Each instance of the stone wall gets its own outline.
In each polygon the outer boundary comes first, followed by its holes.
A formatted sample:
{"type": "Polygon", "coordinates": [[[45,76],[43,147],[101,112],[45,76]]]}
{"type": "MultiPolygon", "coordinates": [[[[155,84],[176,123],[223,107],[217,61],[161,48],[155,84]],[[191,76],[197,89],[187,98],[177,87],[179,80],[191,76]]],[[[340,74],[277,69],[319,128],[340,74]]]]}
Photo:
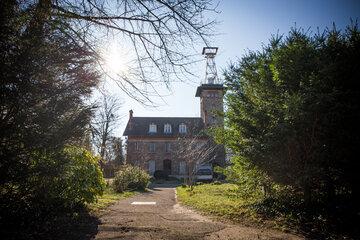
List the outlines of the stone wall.
{"type": "Polygon", "coordinates": [[[200,100],[201,116],[203,120],[206,127],[215,125],[222,126],[223,124],[223,118],[217,114],[220,112],[223,113],[223,90],[208,90],[204,89],[201,93],[200,100]]]}
{"type": "MultiPolygon", "coordinates": [[[[177,138],[160,138],[142,137],[129,137],[127,143],[127,152],[126,163],[142,167],[144,170],[149,171],[149,163],[151,160],[155,161],[155,170],[164,170],[164,160],[171,160],[171,172],[169,172],[169,175],[178,176],[185,176],[188,171],[187,165],[191,162],[187,159],[182,159],[178,152],[178,148],[181,147],[177,138]],[[155,144],[155,151],[151,153],[149,145],[151,144],[155,144]],[[166,151],[166,144],[170,144],[170,151],[166,151]],[[185,164],[185,168],[183,167],[181,172],[181,163],[185,164]]],[[[224,166],[225,162],[224,161],[225,156],[223,147],[220,146],[216,153],[217,157],[213,159],[213,164],[219,166],[224,166]]],[[[203,139],[196,140],[196,142],[205,141],[209,141],[205,138],[203,139]]]]}
{"type": "Polygon", "coordinates": [[[154,159],[155,163],[155,170],[164,170],[163,162],[167,159],[171,161],[171,175],[179,175],[180,161],[185,161],[178,158],[176,153],[177,143],[177,139],[173,138],[164,139],[140,138],[129,138],[127,142],[127,156],[126,163],[134,165],[141,166],[145,170],[149,171],[149,161],[154,159]],[[149,144],[155,144],[155,152],[149,152],[149,144]],[[166,144],[170,144],[170,151],[166,152],[166,144]],[[135,148],[137,144],[137,149],[135,148]]]}

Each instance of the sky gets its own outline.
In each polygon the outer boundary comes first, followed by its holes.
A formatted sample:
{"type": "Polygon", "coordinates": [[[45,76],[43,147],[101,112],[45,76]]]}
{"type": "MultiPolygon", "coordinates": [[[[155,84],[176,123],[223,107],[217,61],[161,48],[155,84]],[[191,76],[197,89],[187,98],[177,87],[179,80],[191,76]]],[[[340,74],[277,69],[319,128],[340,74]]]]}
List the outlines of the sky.
{"type": "MultiPolygon", "coordinates": [[[[272,35],[277,33],[286,35],[292,27],[296,26],[316,33],[318,28],[321,31],[336,24],[337,29],[343,29],[349,24],[351,19],[360,21],[360,0],[267,0],[223,0],[219,2],[218,10],[221,12],[214,17],[219,23],[216,30],[219,34],[213,38],[212,45],[219,47],[219,52],[215,59],[220,80],[222,77],[222,73],[230,63],[235,61],[240,58],[249,50],[260,50],[263,44],[267,44],[272,35]]],[[[151,116],[166,117],[200,117],[200,107],[199,98],[195,97],[196,88],[205,77],[205,61],[196,66],[199,76],[182,83],[172,83],[170,92],[163,92],[164,95],[163,100],[157,99],[153,100],[159,104],[157,108],[146,107],[128,97],[118,89],[113,89],[114,93],[121,97],[124,103],[119,114],[123,116],[115,133],[119,138],[122,134],[128,120],[128,110],[133,109],[134,116],[141,117],[151,116]]],[[[200,55],[203,46],[198,46],[200,55]]]]}

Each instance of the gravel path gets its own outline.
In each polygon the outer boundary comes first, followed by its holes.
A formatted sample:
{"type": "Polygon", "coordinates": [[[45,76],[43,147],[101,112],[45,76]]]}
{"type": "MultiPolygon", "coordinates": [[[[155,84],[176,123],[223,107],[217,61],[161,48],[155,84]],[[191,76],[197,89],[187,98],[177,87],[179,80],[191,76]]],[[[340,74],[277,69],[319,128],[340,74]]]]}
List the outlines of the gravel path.
{"type": "Polygon", "coordinates": [[[221,239],[242,239],[246,240],[257,239],[303,239],[303,238],[293,235],[271,230],[252,227],[248,227],[217,222],[209,219],[179,205],[176,200],[175,193],[175,189],[173,186],[159,185],[153,188],[148,192],[120,201],[108,208],[108,210],[101,218],[101,223],[98,227],[98,233],[95,239],[137,239],[141,240],[152,239],[166,239],[170,240],[183,239],[204,239],[208,240],[221,239]],[[152,204],[150,205],[133,205],[134,201],[140,204],[152,204]]]}

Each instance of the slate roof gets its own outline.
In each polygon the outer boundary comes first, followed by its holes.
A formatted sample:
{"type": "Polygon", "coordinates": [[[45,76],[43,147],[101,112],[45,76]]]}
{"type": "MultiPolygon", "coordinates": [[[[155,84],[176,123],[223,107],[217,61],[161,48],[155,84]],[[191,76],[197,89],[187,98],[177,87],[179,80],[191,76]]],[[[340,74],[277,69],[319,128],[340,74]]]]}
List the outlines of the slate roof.
{"type": "Polygon", "coordinates": [[[130,117],[123,135],[125,136],[158,137],[169,137],[186,136],[198,134],[204,127],[202,118],[175,117],[130,117]],[[149,133],[149,125],[153,123],[157,125],[157,133],[149,133]],[[186,124],[187,132],[186,134],[179,133],[179,126],[182,123],[186,124]],[[171,133],[164,133],[164,124],[171,124],[172,129],[171,133]]]}

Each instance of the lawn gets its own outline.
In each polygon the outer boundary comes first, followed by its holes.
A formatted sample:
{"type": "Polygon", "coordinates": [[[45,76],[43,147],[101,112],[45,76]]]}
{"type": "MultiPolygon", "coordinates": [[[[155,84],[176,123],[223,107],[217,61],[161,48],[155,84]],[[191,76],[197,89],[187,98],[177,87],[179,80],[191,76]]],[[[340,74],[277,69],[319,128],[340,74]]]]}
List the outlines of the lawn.
{"type": "Polygon", "coordinates": [[[242,197],[239,193],[238,186],[231,184],[202,184],[194,187],[194,188],[191,192],[189,188],[181,186],[177,188],[177,192],[178,200],[183,204],[192,207],[205,213],[226,218],[235,221],[246,221],[259,222],[259,216],[252,209],[247,207],[256,202],[256,199],[247,197],[242,197]]]}
{"type": "Polygon", "coordinates": [[[96,202],[94,203],[88,204],[88,208],[93,212],[95,212],[95,213],[105,209],[106,208],[117,201],[123,199],[133,196],[138,193],[134,191],[127,191],[122,193],[118,193],[114,191],[111,187],[107,186],[102,196],[98,196],[98,198],[96,202]]]}

